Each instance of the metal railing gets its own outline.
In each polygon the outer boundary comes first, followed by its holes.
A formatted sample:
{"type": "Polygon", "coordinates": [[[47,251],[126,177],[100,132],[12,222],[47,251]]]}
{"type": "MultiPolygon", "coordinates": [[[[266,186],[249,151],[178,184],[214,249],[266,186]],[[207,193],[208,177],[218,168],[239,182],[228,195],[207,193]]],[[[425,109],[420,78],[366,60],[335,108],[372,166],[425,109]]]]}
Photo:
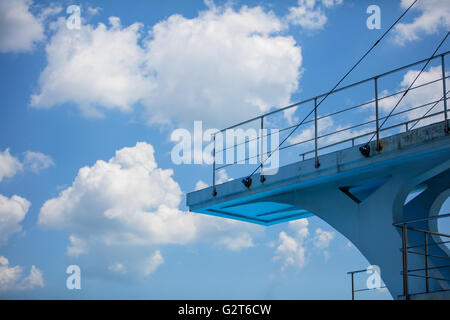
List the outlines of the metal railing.
{"type": "Polygon", "coordinates": [[[381,133],[394,129],[404,129],[408,131],[422,120],[440,116],[445,123],[445,131],[449,132],[447,100],[448,93],[446,87],[446,80],[450,77],[445,74],[445,58],[450,52],[450,50],[439,55],[424,59],[354,83],[284,107],[244,121],[213,133],[213,153],[212,176],[213,196],[217,196],[216,183],[216,171],[254,159],[259,162],[260,177],[262,184],[265,180],[264,175],[264,165],[273,150],[264,150],[264,140],[271,136],[271,133],[263,134],[267,119],[293,108],[297,108],[308,103],[314,102],[313,119],[305,119],[301,126],[293,125],[279,129],[279,133],[289,130],[300,128],[304,129],[309,125],[314,127],[313,137],[306,138],[300,141],[296,141],[284,146],[279,146],[278,151],[282,151],[296,146],[314,144],[312,148],[298,154],[305,161],[309,155],[313,155],[316,169],[320,167],[320,153],[326,154],[322,152],[350,142],[353,147],[356,141],[372,135],[376,138],[377,149],[381,150],[380,137],[381,133]],[[418,65],[439,59],[442,71],[440,78],[417,85],[406,90],[402,90],[379,97],[379,83],[380,79],[418,65]],[[388,116],[380,116],[379,104],[387,99],[401,95],[405,95],[409,92],[438,83],[442,81],[442,98],[398,111],[388,116]],[[327,96],[331,96],[348,89],[366,84],[373,82],[373,99],[323,115],[318,115],[317,100],[327,96]],[[318,130],[318,121],[350,111],[354,116],[360,109],[373,107],[376,116],[369,120],[322,134],[318,130]],[[243,142],[235,144],[231,147],[227,147],[217,150],[216,135],[233,129],[251,124],[258,121],[261,135],[255,138],[247,139],[243,142]],[[255,140],[260,140],[260,147],[256,155],[247,157],[219,166],[217,160],[219,154],[224,153],[228,149],[237,147],[242,144],[246,145],[255,140]],[[380,121],[400,116],[412,111],[428,107],[432,107],[422,116],[398,121],[384,127],[380,127],[380,121]],[[439,102],[443,102],[443,111],[429,113],[439,102]],[[351,136],[332,141],[332,135],[347,133],[351,136]],[[374,126],[361,132],[352,134],[353,129],[370,126],[374,126]],[[326,142],[320,146],[319,142],[326,142]]]}
{"type": "Polygon", "coordinates": [[[435,216],[431,216],[427,218],[411,220],[403,222],[395,223],[394,226],[401,229],[402,246],[401,250],[402,254],[402,269],[401,273],[403,281],[403,297],[407,300],[409,299],[411,294],[429,293],[447,290],[430,290],[430,280],[443,281],[450,285],[450,279],[439,276],[430,275],[430,271],[435,270],[450,269],[450,256],[444,256],[433,254],[429,252],[431,246],[436,246],[443,245],[450,243],[450,235],[431,231],[409,226],[409,224],[427,221],[432,219],[436,219],[450,217],[450,214],[442,214],[435,216]],[[421,292],[410,292],[409,283],[409,277],[419,278],[423,278],[425,283],[425,291],[421,292]],[[423,268],[417,268],[409,269],[410,267],[408,260],[409,254],[423,256],[423,268]],[[414,232],[419,234],[423,234],[423,244],[408,246],[408,231],[414,232]],[[429,257],[441,260],[442,261],[448,261],[446,265],[430,266],[430,261],[429,257]],[[440,237],[442,241],[434,241],[431,244],[429,240],[430,236],[440,237]],[[416,251],[421,249],[419,248],[423,248],[423,251],[416,251]],[[444,241],[441,238],[449,239],[444,241]]]}
{"type": "Polygon", "coordinates": [[[386,288],[386,286],[383,286],[375,288],[365,288],[355,289],[355,282],[354,275],[357,274],[362,273],[366,273],[367,271],[367,269],[363,269],[365,270],[359,270],[347,272],[347,274],[350,274],[351,276],[351,284],[352,296],[352,300],[355,300],[355,293],[360,292],[369,291],[386,288]]]}

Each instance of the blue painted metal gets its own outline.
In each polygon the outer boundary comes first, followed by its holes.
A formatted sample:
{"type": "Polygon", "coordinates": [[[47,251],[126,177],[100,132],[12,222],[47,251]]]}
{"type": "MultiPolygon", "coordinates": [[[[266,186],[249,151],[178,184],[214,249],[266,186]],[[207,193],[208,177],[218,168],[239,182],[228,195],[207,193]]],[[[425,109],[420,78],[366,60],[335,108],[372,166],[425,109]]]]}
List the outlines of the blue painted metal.
{"type": "MultiPolygon", "coordinates": [[[[392,225],[400,221],[421,219],[436,215],[444,200],[450,196],[450,138],[448,130],[447,98],[446,83],[448,77],[445,72],[445,58],[450,52],[445,53],[404,66],[268,113],[224,129],[219,132],[245,125],[255,120],[260,119],[260,129],[264,128],[264,119],[280,112],[312,102],[316,105],[309,115],[315,114],[312,120],[306,118],[298,124],[281,130],[295,130],[301,126],[314,129],[314,137],[281,147],[293,131],[286,136],[275,151],[303,145],[314,144],[314,149],[299,154],[304,160],[280,167],[276,175],[268,175],[263,159],[271,156],[273,151],[265,150],[262,138],[259,155],[253,156],[259,159],[260,163],[250,176],[216,185],[215,171],[250,159],[240,159],[234,163],[216,167],[216,155],[225,151],[214,148],[213,183],[212,187],[187,194],[187,205],[191,211],[268,226],[315,215],[321,218],[349,239],[371,263],[380,266],[383,279],[393,297],[400,297],[403,290],[402,278],[400,274],[403,258],[399,249],[402,245],[402,232],[392,225]],[[378,80],[387,76],[438,58],[441,60],[442,78],[382,97],[378,97],[378,80]],[[418,106],[411,106],[396,113],[390,112],[388,117],[379,115],[378,101],[401,94],[402,98],[410,91],[437,83],[442,82],[443,98],[418,106]],[[351,88],[363,85],[373,80],[376,99],[319,116],[317,100],[351,88]],[[318,121],[346,112],[354,112],[373,103],[375,107],[375,119],[326,133],[319,136],[318,121]],[[360,128],[375,125],[375,130],[364,134],[319,146],[319,142],[325,140],[334,134],[349,133],[356,128],[360,128]],[[397,116],[404,117],[406,112],[419,111],[426,107],[428,111],[421,117],[402,122],[396,121],[388,127],[381,128],[387,120],[397,116]],[[413,130],[409,129],[424,119],[436,121],[436,116],[444,121],[413,130]],[[354,143],[368,136],[377,137],[376,141],[358,146],[354,143]],[[383,138],[380,134],[404,127],[407,131],[383,138]],[[429,114],[431,110],[443,101],[444,111],[429,114]],[[350,141],[353,147],[337,151],[332,151],[350,141]],[[418,189],[422,190],[413,197],[409,194],[418,189]]],[[[431,255],[426,262],[431,267],[429,271],[436,278],[450,278],[450,270],[432,268],[440,263],[434,256],[450,257],[448,248],[439,244],[439,240],[430,236],[427,247],[431,255]]],[[[408,293],[450,289],[447,283],[430,279],[425,283],[420,281],[407,281],[408,293]]],[[[423,240],[423,235],[404,234],[403,240],[406,246],[416,245],[423,240]]],[[[420,229],[437,232],[437,225],[433,219],[417,223],[420,229]]],[[[416,265],[424,262],[419,256],[408,257],[408,265],[416,265]]]]}
{"type": "MultiPolygon", "coordinates": [[[[380,266],[383,280],[394,298],[402,295],[402,279],[400,275],[402,258],[400,250],[401,244],[401,235],[392,223],[436,215],[439,201],[443,201],[441,196],[450,189],[450,136],[445,133],[445,121],[380,139],[381,150],[377,150],[375,141],[371,143],[371,154],[369,158],[362,156],[357,146],[320,156],[320,167],[316,168],[314,158],[281,167],[277,175],[267,176],[263,184],[256,174],[251,188],[245,188],[239,179],[216,185],[217,195],[212,196],[212,187],[187,194],[187,204],[190,210],[195,212],[260,224],[267,226],[315,215],[325,221],[350,240],[371,263],[380,266]],[[405,205],[406,197],[419,185],[428,187],[405,205]],[[359,203],[344,193],[341,187],[347,187],[360,201],[359,203]]],[[[425,292],[423,281],[410,281],[410,292],[425,292]]],[[[435,254],[450,256],[447,247],[437,244],[432,250],[435,254]]],[[[436,232],[438,225],[424,221],[420,227],[436,232]]],[[[445,284],[435,281],[430,281],[430,289],[445,289],[445,284]]],[[[423,263],[418,257],[411,257],[410,265],[423,263]]],[[[442,270],[434,270],[446,278],[450,277],[449,272],[442,270]]],[[[407,244],[412,245],[420,240],[410,236],[407,244]]],[[[438,265],[438,261],[430,257],[429,265],[438,265]]],[[[438,240],[429,238],[430,247],[438,240]]]]}

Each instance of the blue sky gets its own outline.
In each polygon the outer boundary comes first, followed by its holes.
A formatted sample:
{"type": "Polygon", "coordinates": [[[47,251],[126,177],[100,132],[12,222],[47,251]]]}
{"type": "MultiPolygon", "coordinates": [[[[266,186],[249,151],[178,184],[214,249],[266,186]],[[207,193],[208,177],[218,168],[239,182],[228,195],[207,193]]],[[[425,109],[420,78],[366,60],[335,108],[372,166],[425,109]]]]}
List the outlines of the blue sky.
{"type": "MultiPolygon", "coordinates": [[[[207,165],[174,165],[171,159],[171,132],[177,128],[192,128],[193,120],[202,120],[204,128],[221,128],[283,105],[311,97],[331,89],[336,82],[403,11],[409,1],[353,1],[349,0],[295,1],[81,1],[0,1],[0,133],[0,214],[4,216],[0,223],[0,298],[18,298],[233,299],[349,299],[351,295],[348,271],[366,268],[370,264],[347,239],[318,218],[264,228],[257,226],[186,213],[185,194],[195,189],[200,180],[209,185],[211,170],[207,165]],[[66,289],[66,267],[73,264],[81,266],[82,290],[66,289]],[[381,8],[381,29],[368,30],[366,7],[375,3],[381,8]],[[71,5],[81,6],[81,29],[68,29],[66,9],[71,5]]],[[[402,28],[395,29],[347,80],[347,84],[429,56],[450,25],[450,7],[447,1],[423,1],[402,20],[402,28]]],[[[387,291],[360,294],[362,298],[391,298],[387,291]]],[[[401,88],[402,75],[396,80],[396,87],[401,88]]],[[[449,51],[448,41],[439,52],[449,51]]],[[[443,223],[442,232],[450,226],[443,223]]]]}

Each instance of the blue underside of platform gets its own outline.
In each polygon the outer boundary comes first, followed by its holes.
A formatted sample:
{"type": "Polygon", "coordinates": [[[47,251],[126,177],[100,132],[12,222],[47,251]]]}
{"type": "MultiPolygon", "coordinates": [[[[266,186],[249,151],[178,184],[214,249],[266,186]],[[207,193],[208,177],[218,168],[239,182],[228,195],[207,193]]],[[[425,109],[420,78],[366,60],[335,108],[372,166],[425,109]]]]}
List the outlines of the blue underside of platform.
{"type": "Polygon", "coordinates": [[[312,213],[298,208],[294,206],[279,203],[262,201],[263,202],[256,202],[245,204],[228,205],[218,208],[211,208],[198,211],[203,213],[221,217],[234,219],[264,225],[269,225],[312,216],[312,213]]]}

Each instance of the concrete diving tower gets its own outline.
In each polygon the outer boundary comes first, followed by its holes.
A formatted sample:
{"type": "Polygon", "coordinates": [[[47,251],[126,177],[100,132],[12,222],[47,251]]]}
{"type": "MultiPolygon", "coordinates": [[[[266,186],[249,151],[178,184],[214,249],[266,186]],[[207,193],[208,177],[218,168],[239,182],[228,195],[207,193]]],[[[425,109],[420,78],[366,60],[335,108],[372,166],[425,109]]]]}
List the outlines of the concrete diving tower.
{"type": "MultiPolygon", "coordinates": [[[[253,177],[253,184],[247,189],[239,178],[216,186],[217,195],[213,195],[212,187],[187,194],[187,204],[190,211],[253,223],[267,226],[315,215],[322,219],[351,241],[367,259],[369,263],[380,267],[383,280],[394,299],[403,295],[402,268],[402,231],[393,224],[400,222],[427,218],[438,214],[443,203],[450,195],[450,136],[446,132],[445,121],[379,139],[382,149],[378,152],[375,140],[370,145],[370,157],[362,156],[359,145],[320,156],[320,167],[316,168],[314,158],[281,167],[276,175],[268,175],[262,184],[257,173],[253,177]],[[406,203],[407,196],[416,190],[418,195],[406,203]]],[[[432,235],[429,239],[429,265],[438,266],[443,264],[436,256],[450,257],[450,253],[446,246],[438,243],[440,238],[432,235]]],[[[423,279],[409,280],[409,292],[425,292],[423,279]]],[[[425,220],[414,225],[418,228],[438,232],[436,220],[425,220]]],[[[429,290],[448,290],[448,282],[430,279],[429,290]]],[[[431,275],[441,278],[450,279],[450,269],[430,269],[431,275]]],[[[423,243],[423,235],[408,234],[407,242],[409,246],[423,243]]],[[[423,266],[423,256],[408,256],[408,263],[423,266]]]]}

